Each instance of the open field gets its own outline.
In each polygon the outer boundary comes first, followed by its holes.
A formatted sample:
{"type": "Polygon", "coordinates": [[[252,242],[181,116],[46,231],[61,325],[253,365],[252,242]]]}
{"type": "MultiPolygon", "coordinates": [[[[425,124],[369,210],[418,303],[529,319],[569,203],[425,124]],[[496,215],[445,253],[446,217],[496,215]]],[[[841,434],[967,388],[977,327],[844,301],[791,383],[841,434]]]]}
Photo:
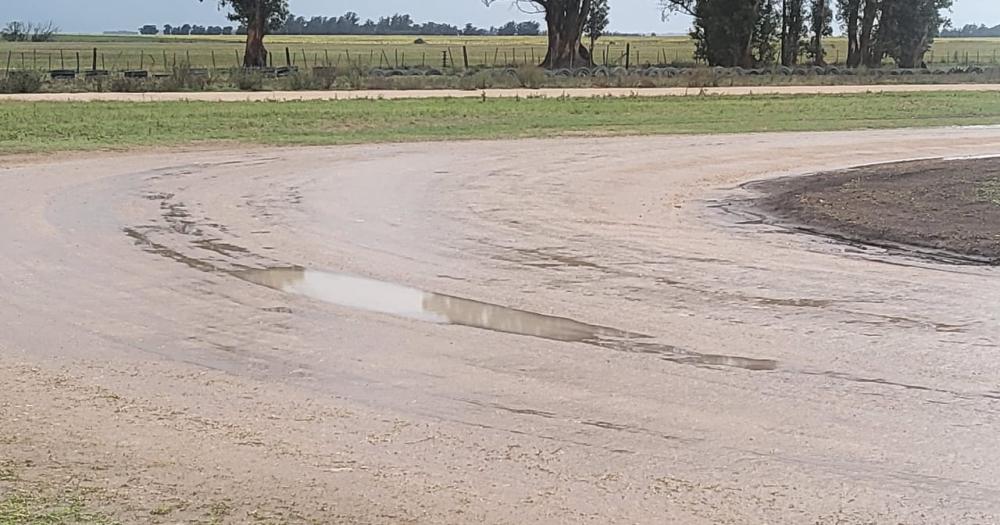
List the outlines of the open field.
{"type": "Polygon", "coordinates": [[[1000,124],[1000,91],[982,92],[935,92],[833,95],[699,97],[549,98],[366,100],[238,103],[188,102],[152,102],[141,104],[118,102],[0,102],[0,153],[35,153],[55,151],[187,145],[208,142],[224,142],[281,145],[314,145],[375,142],[426,141],[597,134],[609,136],[673,133],[729,133],[859,129],[927,126],[1000,124]]]}
{"type": "Polygon", "coordinates": [[[586,137],[314,147],[267,147],[274,142],[379,137],[359,117],[420,137],[492,136],[486,125],[514,134],[561,134],[537,115],[578,126],[608,124],[607,107],[625,124],[680,130],[863,126],[879,125],[934,122],[938,106],[961,118],[1000,107],[985,95],[925,96],[835,97],[536,102],[410,101],[350,103],[110,105],[2,104],[4,122],[19,113],[5,144],[43,141],[50,147],[142,144],[141,134],[178,143],[212,133],[251,143],[177,150],[5,159],[0,165],[0,422],[0,522],[43,523],[508,524],[983,524],[1000,522],[1000,450],[995,446],[1000,405],[1000,278],[996,267],[947,265],[868,246],[848,245],[732,213],[730,204],[753,196],[746,182],[917,157],[1000,153],[1000,127],[630,137],[586,137]],[[224,131],[264,122],[276,132],[224,131]]]}
{"type": "MultiPolygon", "coordinates": [[[[362,68],[441,67],[464,67],[463,46],[467,48],[470,67],[536,64],[545,54],[545,37],[459,37],[425,36],[426,44],[414,44],[415,36],[289,36],[275,35],[266,39],[275,65],[285,65],[287,47],[293,64],[306,68],[320,65],[345,66],[352,64],[362,68]]],[[[11,67],[29,69],[76,68],[79,53],[81,70],[92,67],[93,49],[98,49],[98,69],[119,70],[143,68],[153,71],[166,71],[176,63],[189,62],[195,68],[230,68],[243,63],[237,59],[243,49],[241,36],[154,36],[84,36],[64,35],[49,43],[16,43],[0,42],[0,67],[6,67],[9,56],[11,67]]],[[[687,37],[625,37],[609,36],[599,41],[595,54],[598,63],[613,65],[624,65],[626,45],[632,50],[630,65],[637,67],[645,65],[693,64],[694,43],[687,37]]],[[[939,39],[927,58],[930,65],[990,65],[1000,63],[1000,39],[939,39]]],[[[829,63],[840,63],[846,59],[846,40],[831,37],[827,42],[829,63]]]]}

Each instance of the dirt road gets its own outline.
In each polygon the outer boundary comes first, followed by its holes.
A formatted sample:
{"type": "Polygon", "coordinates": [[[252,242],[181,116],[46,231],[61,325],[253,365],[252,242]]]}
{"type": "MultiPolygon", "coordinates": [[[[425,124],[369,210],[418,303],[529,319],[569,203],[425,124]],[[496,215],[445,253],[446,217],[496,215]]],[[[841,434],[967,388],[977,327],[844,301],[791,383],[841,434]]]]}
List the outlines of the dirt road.
{"type": "Polygon", "coordinates": [[[789,233],[727,212],[726,199],[746,197],[741,182],[900,158],[1000,153],[1000,128],[775,134],[465,143],[458,147],[394,145],[98,156],[0,167],[0,386],[1,493],[19,487],[83,492],[89,505],[128,522],[165,522],[551,523],[991,523],[1000,520],[1000,455],[996,443],[1000,396],[1000,281],[994,268],[947,266],[789,233]]]}
{"type": "Polygon", "coordinates": [[[53,101],[76,102],[109,101],[148,102],[175,101],[222,101],[226,102],[377,99],[464,98],[476,98],[485,95],[489,98],[624,97],[632,96],[651,97],[712,95],[730,96],[882,93],[951,91],[960,92],[1000,91],[1000,84],[887,84],[883,85],[780,86],[760,86],[701,88],[573,88],[450,90],[377,90],[234,92],[188,92],[120,93],[115,92],[8,94],[0,94],[0,101],[53,101]]]}

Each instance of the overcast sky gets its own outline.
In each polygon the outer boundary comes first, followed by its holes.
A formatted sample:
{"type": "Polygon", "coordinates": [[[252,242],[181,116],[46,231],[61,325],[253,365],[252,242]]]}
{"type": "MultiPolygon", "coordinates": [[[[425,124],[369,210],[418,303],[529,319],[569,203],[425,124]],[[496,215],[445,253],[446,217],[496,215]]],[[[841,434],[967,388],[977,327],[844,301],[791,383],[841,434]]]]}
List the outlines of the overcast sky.
{"type": "MultiPolygon", "coordinates": [[[[150,23],[160,26],[164,24],[195,23],[203,25],[223,25],[226,21],[215,0],[207,0],[203,3],[193,0],[100,0],[92,1],[70,0],[0,0],[0,23],[12,20],[37,21],[52,21],[65,32],[100,32],[110,30],[134,30],[143,24],[150,23]]],[[[477,0],[371,0],[290,0],[291,9],[296,15],[311,16],[316,15],[331,16],[354,10],[364,18],[373,18],[398,12],[411,14],[416,22],[431,20],[459,25],[471,22],[479,26],[498,25],[510,19],[525,20],[533,17],[514,8],[509,0],[497,0],[496,4],[488,8],[477,0]]],[[[611,31],[667,34],[687,32],[689,21],[681,16],[662,22],[655,0],[609,0],[611,8],[611,31]]],[[[951,17],[956,28],[968,23],[985,23],[991,26],[1000,24],[1000,0],[956,0],[951,17]]]]}

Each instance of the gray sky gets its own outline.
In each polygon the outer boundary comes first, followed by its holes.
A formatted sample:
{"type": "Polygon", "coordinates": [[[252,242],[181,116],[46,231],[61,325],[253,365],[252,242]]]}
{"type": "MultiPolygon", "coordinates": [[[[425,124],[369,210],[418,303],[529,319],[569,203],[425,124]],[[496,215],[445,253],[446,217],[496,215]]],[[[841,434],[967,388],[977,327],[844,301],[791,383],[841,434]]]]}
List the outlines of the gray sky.
{"type": "MultiPolygon", "coordinates": [[[[102,0],[87,2],[76,0],[0,0],[0,24],[10,20],[52,21],[66,32],[97,32],[120,29],[134,30],[144,23],[162,24],[194,23],[205,25],[223,25],[226,19],[218,10],[216,1],[210,0],[200,3],[196,0],[102,0]]],[[[351,9],[365,18],[373,18],[398,12],[411,14],[417,22],[431,20],[459,25],[470,22],[480,26],[498,25],[510,19],[524,20],[532,17],[519,11],[507,0],[498,0],[494,6],[487,8],[478,0],[369,0],[362,2],[355,0],[290,0],[292,12],[305,16],[319,15],[328,16],[339,15],[351,9]]],[[[611,30],[631,32],[682,33],[688,29],[689,21],[682,17],[675,17],[665,22],[661,21],[655,0],[611,0],[611,30]]],[[[991,26],[1000,24],[1000,0],[955,0],[955,7],[951,15],[954,25],[959,27],[967,23],[986,23],[991,26]]]]}

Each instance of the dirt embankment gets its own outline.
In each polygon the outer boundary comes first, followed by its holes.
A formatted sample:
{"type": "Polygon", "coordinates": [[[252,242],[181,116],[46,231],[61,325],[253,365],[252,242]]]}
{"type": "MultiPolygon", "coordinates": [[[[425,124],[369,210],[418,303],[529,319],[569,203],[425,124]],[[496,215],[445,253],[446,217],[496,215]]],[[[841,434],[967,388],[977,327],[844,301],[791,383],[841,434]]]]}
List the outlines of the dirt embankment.
{"type": "Polygon", "coordinates": [[[755,203],[770,215],[801,228],[874,245],[904,245],[958,255],[972,262],[1000,264],[1000,158],[980,158],[923,160],[867,166],[803,177],[778,179],[755,184],[753,188],[766,194],[755,203]]]}

